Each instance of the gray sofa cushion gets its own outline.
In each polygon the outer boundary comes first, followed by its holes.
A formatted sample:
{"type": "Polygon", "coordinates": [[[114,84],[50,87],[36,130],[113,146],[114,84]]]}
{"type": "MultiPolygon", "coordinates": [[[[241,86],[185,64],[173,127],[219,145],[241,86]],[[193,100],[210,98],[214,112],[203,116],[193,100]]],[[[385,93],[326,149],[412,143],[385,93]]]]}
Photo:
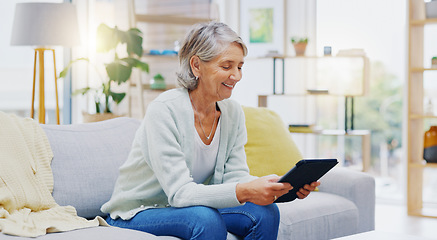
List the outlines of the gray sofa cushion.
{"type": "Polygon", "coordinates": [[[118,173],[119,168],[126,160],[130,150],[135,133],[139,126],[140,121],[128,118],[118,118],[101,122],[84,124],[56,126],[54,125],[41,125],[46,133],[52,148],[54,155],[52,162],[52,169],[54,180],[54,186],[53,197],[60,206],[71,205],[76,208],[78,215],[87,218],[93,218],[98,215],[105,216],[100,210],[101,205],[107,201],[111,196],[118,173]],[[119,126],[124,124],[124,128],[119,126]]]}
{"type": "MultiPolygon", "coordinates": [[[[54,233],[47,234],[36,238],[31,238],[37,240],[101,240],[99,239],[106,240],[166,240],[178,240],[179,238],[167,236],[159,237],[155,236],[151,234],[139,231],[114,227],[95,227],[91,228],[76,230],[66,232],[54,233]]],[[[31,239],[29,238],[18,237],[16,236],[4,235],[0,232],[0,239],[5,240],[20,240],[31,239]]]]}
{"type": "Polygon", "coordinates": [[[358,228],[359,216],[358,210],[353,202],[342,197],[328,193],[318,192],[312,192],[306,199],[302,200],[297,199],[291,202],[277,204],[281,214],[278,240],[301,239],[329,239],[356,233],[358,228]]]}

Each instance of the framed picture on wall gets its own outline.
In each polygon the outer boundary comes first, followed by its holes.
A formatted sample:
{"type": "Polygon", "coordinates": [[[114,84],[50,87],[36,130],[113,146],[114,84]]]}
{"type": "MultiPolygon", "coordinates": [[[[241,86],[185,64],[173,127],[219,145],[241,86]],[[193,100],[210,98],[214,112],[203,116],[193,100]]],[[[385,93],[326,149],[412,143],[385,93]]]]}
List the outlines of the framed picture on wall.
{"type": "Polygon", "coordinates": [[[240,0],[240,33],[243,40],[247,45],[249,50],[248,56],[255,57],[274,55],[284,55],[284,0],[240,0]]]}

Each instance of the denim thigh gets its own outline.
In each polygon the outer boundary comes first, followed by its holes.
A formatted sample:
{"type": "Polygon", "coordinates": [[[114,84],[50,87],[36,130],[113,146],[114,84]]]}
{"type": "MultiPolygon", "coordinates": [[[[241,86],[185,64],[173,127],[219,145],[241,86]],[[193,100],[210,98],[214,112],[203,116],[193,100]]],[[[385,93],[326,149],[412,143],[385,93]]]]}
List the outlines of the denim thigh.
{"type": "Polygon", "coordinates": [[[280,219],[279,210],[276,204],[266,205],[268,206],[262,206],[247,202],[245,205],[231,208],[219,209],[219,211],[225,222],[228,231],[245,239],[246,240],[259,239],[269,239],[276,240],[278,234],[279,222],[280,219]]]}
{"type": "Polygon", "coordinates": [[[175,236],[183,239],[214,240],[225,240],[227,235],[226,226],[219,212],[215,209],[202,206],[192,206],[194,207],[176,208],[172,207],[168,208],[147,209],[138,213],[132,218],[128,220],[122,220],[120,217],[114,220],[108,216],[107,220],[108,224],[119,227],[143,231],[159,236],[175,236]]]}

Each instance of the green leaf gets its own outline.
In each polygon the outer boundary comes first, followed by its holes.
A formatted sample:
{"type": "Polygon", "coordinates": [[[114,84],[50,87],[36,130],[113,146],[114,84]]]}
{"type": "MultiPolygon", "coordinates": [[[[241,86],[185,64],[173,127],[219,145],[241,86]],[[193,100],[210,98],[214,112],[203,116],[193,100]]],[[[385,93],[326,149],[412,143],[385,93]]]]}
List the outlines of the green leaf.
{"type": "Polygon", "coordinates": [[[135,28],[132,28],[127,31],[119,31],[119,35],[121,43],[126,43],[126,48],[128,55],[136,54],[140,58],[143,54],[143,50],[142,45],[143,39],[141,35],[142,33],[139,29],[135,28]]]}
{"type": "Polygon", "coordinates": [[[149,73],[149,65],[146,63],[139,60],[135,58],[127,57],[129,58],[124,58],[120,60],[126,62],[129,66],[137,68],[141,70],[142,71],[149,73]]]}
{"type": "Polygon", "coordinates": [[[156,74],[153,78],[156,80],[164,80],[164,78],[161,74],[157,73],[159,74],[156,74]]]}
{"type": "Polygon", "coordinates": [[[106,70],[109,77],[110,81],[114,81],[120,84],[127,81],[130,77],[133,68],[128,65],[123,64],[123,61],[113,61],[115,62],[106,65],[106,70]]]}
{"type": "Polygon", "coordinates": [[[101,113],[100,104],[100,102],[99,101],[95,101],[96,114],[97,113],[101,113]]]}
{"type": "Polygon", "coordinates": [[[113,28],[111,28],[105,24],[101,23],[98,27],[97,32],[97,51],[100,52],[107,52],[113,49],[115,49],[120,40],[117,27],[113,28]]]}
{"type": "Polygon", "coordinates": [[[118,104],[123,100],[126,94],[127,93],[117,93],[110,91],[110,95],[115,103],[118,104]]]}
{"type": "Polygon", "coordinates": [[[89,91],[92,89],[90,87],[86,87],[84,88],[78,89],[73,92],[72,95],[75,96],[80,94],[84,95],[89,91]]]}
{"type": "Polygon", "coordinates": [[[89,63],[89,59],[87,58],[79,58],[74,60],[73,60],[69,62],[69,63],[59,74],[58,79],[65,78],[69,70],[75,62],[85,60],[83,61],[88,61],[89,63]]]}

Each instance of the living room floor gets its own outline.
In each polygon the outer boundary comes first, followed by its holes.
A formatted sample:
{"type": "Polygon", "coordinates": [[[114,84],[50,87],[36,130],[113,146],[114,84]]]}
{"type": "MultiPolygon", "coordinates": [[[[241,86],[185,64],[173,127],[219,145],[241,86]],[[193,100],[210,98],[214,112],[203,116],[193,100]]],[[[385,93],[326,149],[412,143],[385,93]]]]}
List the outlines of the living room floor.
{"type": "Polygon", "coordinates": [[[376,211],[375,230],[383,232],[388,232],[412,235],[419,236],[431,239],[437,239],[437,218],[417,217],[407,215],[407,210],[405,204],[396,203],[380,202],[379,203],[377,199],[376,207],[376,211]]]}

